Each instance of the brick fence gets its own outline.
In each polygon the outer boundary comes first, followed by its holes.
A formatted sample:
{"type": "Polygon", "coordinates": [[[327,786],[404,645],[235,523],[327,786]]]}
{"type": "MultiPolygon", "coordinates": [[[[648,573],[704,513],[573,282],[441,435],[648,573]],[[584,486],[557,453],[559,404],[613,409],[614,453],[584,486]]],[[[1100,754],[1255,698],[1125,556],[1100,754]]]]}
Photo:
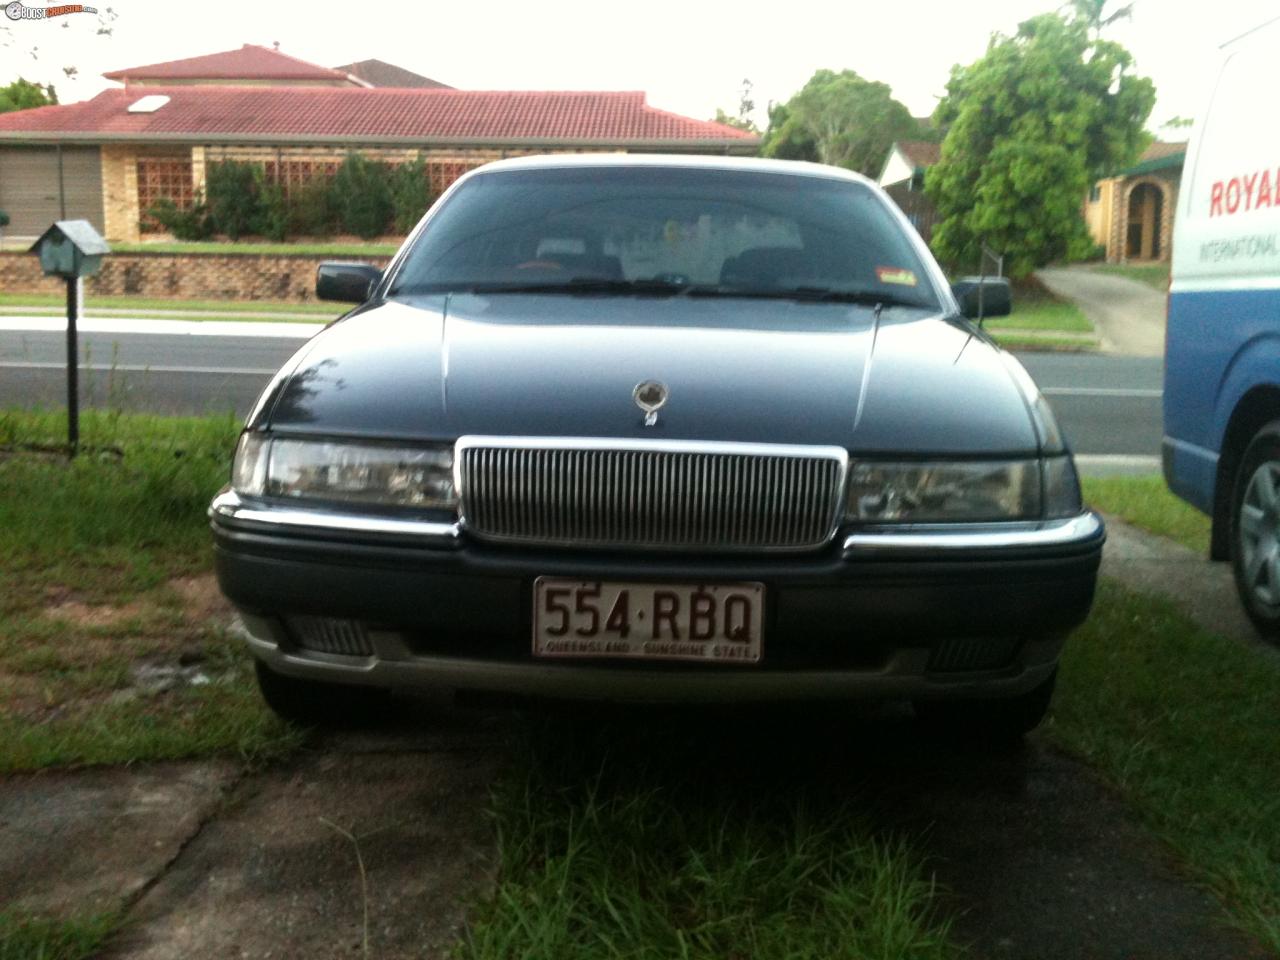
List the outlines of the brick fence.
{"type": "MultiPolygon", "coordinates": [[[[287,301],[314,302],[315,273],[318,262],[335,259],[356,260],[383,267],[390,261],[390,256],[342,257],[315,255],[199,254],[122,253],[105,257],[99,274],[85,280],[85,296],[128,296],[182,300],[287,301]]],[[[66,288],[61,280],[43,277],[37,257],[23,253],[0,253],[0,292],[15,294],[62,293],[66,288]]]]}

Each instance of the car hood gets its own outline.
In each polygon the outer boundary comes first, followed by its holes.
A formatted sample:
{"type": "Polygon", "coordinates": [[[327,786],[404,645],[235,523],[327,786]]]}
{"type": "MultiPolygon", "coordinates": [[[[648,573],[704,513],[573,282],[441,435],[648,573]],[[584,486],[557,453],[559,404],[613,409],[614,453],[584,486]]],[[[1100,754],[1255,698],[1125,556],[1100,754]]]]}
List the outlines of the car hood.
{"type": "Polygon", "coordinates": [[[890,306],[877,315],[867,306],[773,300],[529,295],[443,295],[372,305],[329,327],[305,346],[260,408],[276,430],[336,435],[448,440],[461,435],[577,436],[828,444],[877,453],[1030,453],[1039,445],[1026,398],[1010,370],[1011,359],[981,337],[924,309],[890,306]],[[647,427],[632,393],[644,380],[660,380],[670,393],[655,426],[647,427]]]}

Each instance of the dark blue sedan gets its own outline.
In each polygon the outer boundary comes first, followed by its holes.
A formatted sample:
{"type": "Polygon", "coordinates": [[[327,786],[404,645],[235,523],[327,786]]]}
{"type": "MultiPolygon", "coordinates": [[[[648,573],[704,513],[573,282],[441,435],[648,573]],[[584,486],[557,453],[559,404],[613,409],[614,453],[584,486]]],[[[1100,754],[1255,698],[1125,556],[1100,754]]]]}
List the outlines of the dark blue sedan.
{"type": "Polygon", "coordinates": [[[1074,464],[1047,403],[1022,368],[968,318],[1009,311],[1007,285],[949,286],[925,246],[884,193],[859,175],[812,164],[709,158],[560,156],[501,161],[464,176],[430,210],[384,273],[360,264],[323,264],[317,294],[361,305],[303,346],[263,393],[239,441],[232,480],[210,507],[221,587],[239,609],[267,701],[283,715],[317,720],[358,699],[404,685],[437,685],[540,695],[643,700],[910,699],[922,715],[960,728],[1016,737],[1038,723],[1047,708],[1064,639],[1090,610],[1104,533],[1098,517],[1083,509],[1074,464]]]}

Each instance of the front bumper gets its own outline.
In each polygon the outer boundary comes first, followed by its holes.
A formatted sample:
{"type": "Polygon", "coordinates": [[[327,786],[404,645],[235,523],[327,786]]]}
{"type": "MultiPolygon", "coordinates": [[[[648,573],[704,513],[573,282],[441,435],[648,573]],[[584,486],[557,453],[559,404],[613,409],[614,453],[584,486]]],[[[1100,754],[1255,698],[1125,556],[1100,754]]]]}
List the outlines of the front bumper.
{"type": "Polygon", "coordinates": [[[1065,637],[1089,612],[1105,533],[1092,512],[1058,522],[848,532],[820,552],[791,555],[697,555],[500,547],[472,542],[456,524],[372,518],[246,502],[225,490],[210,507],[219,583],[240,611],[252,652],[280,673],[315,679],[386,686],[438,685],[543,695],[646,700],[750,700],[860,697],[910,698],[1015,695],[1037,685],[1053,671],[1065,637]],[[531,656],[532,582],[539,576],[680,583],[760,581],[766,585],[764,662],[751,666],[602,661],[546,662],[531,656]],[[341,619],[365,625],[372,646],[369,655],[343,656],[309,649],[297,641],[289,624],[299,615],[341,619]]]}

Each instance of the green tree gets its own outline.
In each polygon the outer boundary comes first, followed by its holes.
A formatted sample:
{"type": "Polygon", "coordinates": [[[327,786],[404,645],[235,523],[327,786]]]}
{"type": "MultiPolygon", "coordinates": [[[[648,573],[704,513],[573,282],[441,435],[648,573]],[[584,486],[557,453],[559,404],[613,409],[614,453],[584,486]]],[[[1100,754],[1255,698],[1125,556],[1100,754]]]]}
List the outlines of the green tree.
{"type": "Polygon", "coordinates": [[[866,80],[850,69],[839,73],[820,69],[785,105],[770,106],[770,125],[761,151],[766,156],[788,159],[806,159],[854,170],[872,177],[879,174],[892,143],[897,140],[915,138],[919,126],[904,105],[893,98],[889,85],[866,80]]]}
{"type": "Polygon", "coordinates": [[[4,87],[0,87],[0,113],[15,111],[57,104],[57,97],[53,86],[30,82],[21,77],[4,87]]]}
{"type": "Polygon", "coordinates": [[[813,136],[800,123],[790,123],[791,113],[788,103],[770,103],[768,109],[768,124],[761,147],[761,155],[779,159],[819,162],[818,150],[813,136]]]}
{"type": "Polygon", "coordinates": [[[1092,247],[1081,214],[1082,199],[1092,182],[1134,161],[1150,139],[1143,128],[1156,98],[1152,82],[1131,72],[1132,58],[1120,45],[1097,38],[1088,19],[1047,13],[1022,23],[1014,36],[994,35],[984,57],[967,67],[955,66],[935,119],[948,130],[942,145],[940,162],[927,173],[925,188],[937,206],[939,221],[933,233],[934,249],[943,260],[961,268],[976,264],[983,243],[1004,254],[1009,274],[1019,277],[1054,259],[1084,256],[1092,247]]]}

